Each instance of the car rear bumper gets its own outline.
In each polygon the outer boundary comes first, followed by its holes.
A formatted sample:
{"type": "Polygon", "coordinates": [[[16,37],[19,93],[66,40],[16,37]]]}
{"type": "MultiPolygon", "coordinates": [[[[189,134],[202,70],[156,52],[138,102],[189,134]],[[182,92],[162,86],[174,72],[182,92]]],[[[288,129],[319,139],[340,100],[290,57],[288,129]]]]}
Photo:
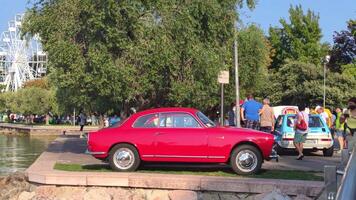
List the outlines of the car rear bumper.
{"type": "MultiPolygon", "coordinates": [[[[333,141],[329,141],[313,140],[306,140],[306,141],[303,146],[303,149],[318,149],[322,150],[323,149],[327,149],[333,146],[333,141]]],[[[289,149],[295,149],[295,147],[293,141],[294,140],[282,140],[284,141],[280,141],[277,143],[279,147],[289,149]]]]}

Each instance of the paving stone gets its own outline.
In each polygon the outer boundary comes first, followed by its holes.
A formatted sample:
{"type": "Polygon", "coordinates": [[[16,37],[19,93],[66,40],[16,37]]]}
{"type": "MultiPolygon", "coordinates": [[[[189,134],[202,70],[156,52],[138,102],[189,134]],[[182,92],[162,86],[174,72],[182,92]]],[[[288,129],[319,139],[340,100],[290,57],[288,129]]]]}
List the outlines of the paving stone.
{"type": "Polygon", "coordinates": [[[147,192],[146,195],[146,199],[149,200],[170,200],[168,195],[169,191],[165,190],[152,190],[151,192],[147,192]]]}
{"type": "Polygon", "coordinates": [[[169,198],[172,200],[196,200],[198,199],[197,194],[197,193],[193,191],[179,190],[174,190],[169,192],[169,198]]]}
{"type": "Polygon", "coordinates": [[[301,195],[297,195],[294,199],[295,200],[311,200],[313,199],[306,196],[307,195],[299,194],[301,195]]]}
{"type": "Polygon", "coordinates": [[[198,195],[199,198],[197,199],[202,200],[220,200],[219,195],[218,193],[214,193],[206,192],[204,193],[200,193],[202,194],[198,195]]]}
{"type": "Polygon", "coordinates": [[[32,199],[35,195],[35,192],[29,192],[23,191],[25,192],[20,193],[20,196],[19,194],[18,200],[28,200],[32,199]]]}
{"type": "Polygon", "coordinates": [[[274,190],[272,192],[259,194],[254,196],[248,197],[255,200],[292,200],[289,196],[282,193],[280,193],[282,192],[278,189],[274,190]]]}
{"type": "Polygon", "coordinates": [[[55,194],[56,199],[67,200],[82,200],[84,195],[85,195],[87,189],[83,187],[70,187],[64,186],[66,187],[57,187],[55,194]]]}
{"type": "Polygon", "coordinates": [[[219,195],[220,199],[218,200],[238,200],[240,199],[237,195],[233,194],[225,193],[219,193],[219,195]]]}
{"type": "Polygon", "coordinates": [[[111,195],[112,199],[113,200],[126,200],[130,199],[132,195],[129,189],[117,188],[108,188],[107,191],[107,193],[111,195]]]}
{"type": "Polygon", "coordinates": [[[56,187],[54,186],[41,186],[37,187],[35,191],[36,195],[36,198],[41,199],[39,198],[45,197],[49,197],[47,198],[51,199],[55,198],[56,187]]]}
{"type": "Polygon", "coordinates": [[[83,200],[110,200],[112,199],[110,195],[107,192],[105,188],[90,188],[88,192],[84,194],[83,200]]]}
{"type": "Polygon", "coordinates": [[[130,200],[146,200],[146,193],[149,192],[142,189],[136,189],[132,191],[132,195],[130,200]]]}

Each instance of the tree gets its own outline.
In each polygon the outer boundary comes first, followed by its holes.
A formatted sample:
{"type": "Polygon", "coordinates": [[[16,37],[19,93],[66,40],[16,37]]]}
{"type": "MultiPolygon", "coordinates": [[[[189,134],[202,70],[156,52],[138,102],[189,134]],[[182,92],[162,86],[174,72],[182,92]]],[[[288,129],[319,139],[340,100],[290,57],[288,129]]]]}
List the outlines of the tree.
{"type": "MultiPolygon", "coordinates": [[[[323,72],[320,66],[294,61],[295,62],[289,62],[281,67],[279,71],[271,77],[271,84],[267,85],[266,91],[269,91],[269,95],[275,104],[286,105],[297,105],[304,103],[310,106],[322,105],[323,101],[323,72]]],[[[335,107],[340,106],[348,99],[351,97],[356,96],[356,92],[354,89],[356,86],[356,80],[352,77],[344,76],[338,73],[334,73],[327,71],[326,88],[326,105],[335,107]]]]}
{"type": "Polygon", "coordinates": [[[356,70],[356,20],[349,20],[348,23],[347,30],[344,30],[340,32],[335,32],[335,34],[333,38],[334,42],[334,44],[331,51],[331,58],[328,67],[335,72],[339,72],[340,74],[343,70],[344,72],[343,68],[348,69],[346,70],[347,74],[351,73],[356,70]]]}
{"type": "MultiPolygon", "coordinates": [[[[98,111],[102,113],[120,110],[128,111],[129,107],[134,106],[139,109],[160,106],[190,106],[205,109],[218,103],[217,92],[218,94],[217,74],[220,69],[228,69],[231,64],[231,48],[234,35],[234,23],[237,16],[235,9],[236,4],[241,6],[245,2],[241,0],[205,1],[165,1],[161,0],[149,1],[132,0],[128,1],[104,0],[38,0],[27,14],[23,29],[26,37],[37,34],[41,37],[44,48],[48,53],[50,60],[49,64],[50,80],[56,88],[56,94],[62,110],[81,107],[91,111],[98,111]]],[[[246,0],[248,7],[254,7],[254,0],[246,0]]]]}
{"type": "Polygon", "coordinates": [[[319,16],[310,10],[309,9],[305,15],[301,6],[300,5],[295,7],[291,6],[289,10],[289,23],[284,19],[279,19],[282,26],[281,28],[277,27],[271,27],[269,30],[270,40],[272,47],[275,51],[271,67],[274,69],[277,69],[283,65],[288,60],[296,60],[308,63],[312,63],[316,65],[320,64],[322,60],[327,53],[329,47],[325,44],[321,44],[320,40],[322,36],[320,27],[319,26],[319,16]]]}

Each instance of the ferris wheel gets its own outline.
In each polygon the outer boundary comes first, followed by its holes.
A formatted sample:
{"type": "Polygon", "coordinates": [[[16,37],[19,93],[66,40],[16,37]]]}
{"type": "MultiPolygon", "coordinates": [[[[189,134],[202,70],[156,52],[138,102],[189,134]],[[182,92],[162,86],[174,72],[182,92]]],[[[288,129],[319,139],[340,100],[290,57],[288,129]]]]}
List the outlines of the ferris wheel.
{"type": "Polygon", "coordinates": [[[42,47],[40,43],[40,38],[36,36],[32,38],[22,38],[20,29],[24,15],[19,13],[15,18],[8,23],[8,30],[3,32],[0,37],[0,83],[5,85],[5,91],[16,91],[23,86],[26,81],[35,79],[44,76],[46,73],[47,56],[45,52],[43,52],[42,47]]]}

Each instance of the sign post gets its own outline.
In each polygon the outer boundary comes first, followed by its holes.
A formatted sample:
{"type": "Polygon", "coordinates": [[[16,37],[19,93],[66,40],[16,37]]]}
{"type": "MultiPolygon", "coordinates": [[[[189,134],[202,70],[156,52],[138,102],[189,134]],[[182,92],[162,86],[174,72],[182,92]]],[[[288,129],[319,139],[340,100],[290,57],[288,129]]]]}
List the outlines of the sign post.
{"type": "Polygon", "coordinates": [[[218,76],[218,83],[222,84],[221,85],[221,107],[220,118],[220,122],[221,126],[224,126],[224,84],[228,84],[229,82],[229,71],[220,71],[220,72],[218,76]]]}

